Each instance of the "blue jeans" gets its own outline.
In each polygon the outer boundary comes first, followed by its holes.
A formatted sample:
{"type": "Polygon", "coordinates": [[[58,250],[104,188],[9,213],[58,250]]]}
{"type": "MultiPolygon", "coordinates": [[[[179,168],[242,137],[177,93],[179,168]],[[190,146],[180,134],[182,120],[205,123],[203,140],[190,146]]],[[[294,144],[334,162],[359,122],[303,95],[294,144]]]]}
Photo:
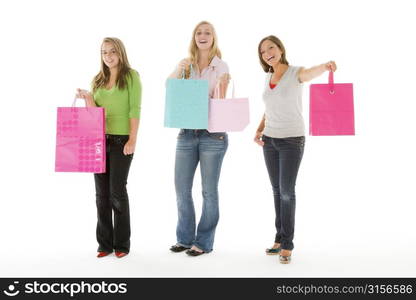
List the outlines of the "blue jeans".
{"type": "Polygon", "coordinates": [[[187,247],[194,245],[205,252],[212,251],[214,241],[215,231],[219,219],[218,192],[218,185],[222,163],[225,154],[228,146],[228,137],[226,133],[210,133],[206,130],[201,130],[181,129],[177,140],[175,166],[175,186],[177,198],[178,216],[178,220],[176,233],[177,237],[177,244],[187,247]],[[202,181],[202,188],[203,204],[201,218],[196,229],[195,213],[192,195],[193,178],[199,162],[202,181]]]}
{"type": "Polygon", "coordinates": [[[282,249],[292,250],[294,246],[293,242],[295,222],[295,208],[296,204],[295,187],[298,171],[303,155],[305,139],[303,136],[298,137],[278,138],[273,138],[263,135],[262,139],[264,142],[263,151],[266,165],[273,191],[276,217],[275,222],[276,230],[275,243],[280,243],[282,249]]]}

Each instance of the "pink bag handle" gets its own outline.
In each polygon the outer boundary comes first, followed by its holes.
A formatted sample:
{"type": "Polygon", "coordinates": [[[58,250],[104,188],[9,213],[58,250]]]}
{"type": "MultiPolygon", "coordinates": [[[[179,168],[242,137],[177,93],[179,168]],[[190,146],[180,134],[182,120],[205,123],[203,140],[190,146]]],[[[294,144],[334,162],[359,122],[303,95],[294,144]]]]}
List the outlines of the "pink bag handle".
{"type": "MultiPolygon", "coordinates": [[[[80,99],[84,100],[85,104],[85,107],[87,107],[86,103],[87,105],[86,99],[81,98],[77,98],[76,94],[75,96],[72,104],[72,107],[75,107],[76,103],[76,100],[79,99],[80,99]]],[[[84,89],[83,91],[85,91],[84,89]]]]}
{"type": "MultiPolygon", "coordinates": [[[[214,99],[220,99],[219,96],[220,95],[219,91],[220,81],[218,81],[216,85],[216,87],[214,93],[214,99]]],[[[232,97],[234,100],[235,96],[235,85],[234,80],[231,80],[232,84],[232,97]]],[[[224,97],[223,99],[225,99],[224,97]]]]}
{"type": "MultiPolygon", "coordinates": [[[[75,107],[76,103],[76,101],[77,99],[81,99],[85,101],[86,100],[82,98],[78,98],[75,96],[72,104],[72,107],[75,107]]],[[[85,108],[86,106],[86,101],[85,103],[85,108]]]]}
{"type": "Polygon", "coordinates": [[[330,92],[329,90],[330,94],[334,94],[335,93],[334,88],[334,76],[333,71],[330,71],[328,77],[329,75],[328,82],[330,90],[330,92]]]}
{"type": "Polygon", "coordinates": [[[87,104],[85,99],[81,98],[77,98],[75,95],[71,108],[72,108],[72,112],[76,106],[75,107],[76,101],[77,99],[81,99],[84,100],[85,106],[84,106],[88,112],[89,110],[89,109],[86,104],[87,104]]]}

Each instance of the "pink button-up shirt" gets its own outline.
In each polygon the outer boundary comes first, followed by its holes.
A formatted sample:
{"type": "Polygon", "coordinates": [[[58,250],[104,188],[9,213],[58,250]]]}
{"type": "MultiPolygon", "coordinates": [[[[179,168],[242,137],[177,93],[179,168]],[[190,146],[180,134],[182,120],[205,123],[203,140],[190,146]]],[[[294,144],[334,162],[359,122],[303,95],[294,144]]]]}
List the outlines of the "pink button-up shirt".
{"type": "Polygon", "coordinates": [[[213,98],[214,96],[216,86],[218,81],[222,74],[229,73],[229,69],[227,64],[217,56],[214,56],[209,66],[202,70],[201,74],[194,68],[193,68],[189,79],[199,79],[208,80],[209,88],[209,98],[213,98]]]}

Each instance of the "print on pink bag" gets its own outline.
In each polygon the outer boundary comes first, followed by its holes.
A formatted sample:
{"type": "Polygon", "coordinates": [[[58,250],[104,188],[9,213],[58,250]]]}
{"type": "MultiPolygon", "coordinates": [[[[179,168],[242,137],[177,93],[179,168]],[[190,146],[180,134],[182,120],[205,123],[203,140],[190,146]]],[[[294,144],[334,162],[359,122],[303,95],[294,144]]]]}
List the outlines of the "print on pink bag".
{"type": "Polygon", "coordinates": [[[55,172],[77,172],[100,173],[105,173],[106,159],[105,136],[105,125],[104,108],[98,107],[90,107],[86,108],[80,107],[59,107],[57,111],[57,126],[56,145],[55,168],[55,172]]]}

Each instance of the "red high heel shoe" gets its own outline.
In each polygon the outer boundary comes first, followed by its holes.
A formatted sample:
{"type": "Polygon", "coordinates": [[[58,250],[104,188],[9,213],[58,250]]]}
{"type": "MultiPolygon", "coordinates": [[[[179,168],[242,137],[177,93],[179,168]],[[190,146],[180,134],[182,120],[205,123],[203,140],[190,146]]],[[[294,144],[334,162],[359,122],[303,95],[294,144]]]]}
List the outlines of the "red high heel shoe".
{"type": "Polygon", "coordinates": [[[119,251],[116,251],[115,254],[118,258],[121,258],[127,255],[128,253],[123,252],[119,251]]]}
{"type": "Polygon", "coordinates": [[[110,253],[111,252],[99,251],[97,255],[97,258],[101,258],[109,255],[110,253]]]}

